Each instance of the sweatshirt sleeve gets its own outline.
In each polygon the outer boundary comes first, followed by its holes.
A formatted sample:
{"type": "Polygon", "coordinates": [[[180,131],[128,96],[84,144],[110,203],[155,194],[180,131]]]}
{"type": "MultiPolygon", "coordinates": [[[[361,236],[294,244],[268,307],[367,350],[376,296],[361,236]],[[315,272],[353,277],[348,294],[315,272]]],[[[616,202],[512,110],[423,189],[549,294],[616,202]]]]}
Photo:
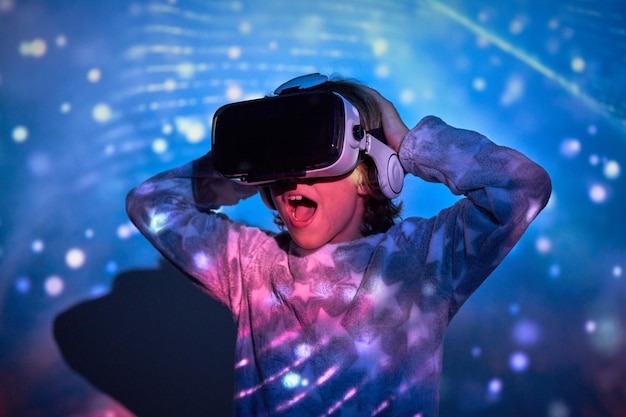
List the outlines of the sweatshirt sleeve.
{"type": "Polygon", "coordinates": [[[470,295],[504,258],[518,241],[531,222],[546,205],[551,193],[551,181],[546,171],[521,153],[510,148],[497,145],[479,133],[451,127],[437,117],[428,116],[409,132],[401,144],[399,156],[405,170],[427,181],[444,183],[455,195],[466,196],[451,207],[442,211],[431,220],[430,236],[425,261],[427,270],[435,270],[443,286],[451,292],[450,319],[470,295]]]}
{"type": "Polygon", "coordinates": [[[268,239],[268,235],[258,229],[235,223],[215,210],[222,206],[232,205],[258,192],[256,187],[236,183],[221,176],[213,167],[212,157],[210,153],[203,157],[179,167],[157,174],[129,192],[126,201],[127,214],[137,228],[165,257],[182,271],[197,285],[212,296],[225,304],[236,313],[241,298],[241,270],[253,249],[259,245],[258,240],[268,239]]]}

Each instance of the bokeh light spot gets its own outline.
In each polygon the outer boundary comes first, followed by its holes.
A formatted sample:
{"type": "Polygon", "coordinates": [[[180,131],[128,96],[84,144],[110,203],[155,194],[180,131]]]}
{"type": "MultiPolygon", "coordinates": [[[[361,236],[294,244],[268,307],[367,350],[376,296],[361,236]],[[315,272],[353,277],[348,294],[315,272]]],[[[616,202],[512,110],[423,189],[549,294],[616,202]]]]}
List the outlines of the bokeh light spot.
{"type": "Polygon", "coordinates": [[[31,282],[29,278],[24,276],[20,276],[15,282],[15,288],[18,293],[25,294],[29,292],[32,286],[31,282]]]}
{"type": "Polygon", "coordinates": [[[535,345],[539,341],[541,334],[539,326],[536,323],[529,320],[522,320],[515,324],[513,331],[513,338],[519,345],[527,347],[535,345]]]}
{"type": "Polygon", "coordinates": [[[400,98],[400,102],[405,105],[409,105],[414,102],[415,95],[413,91],[408,89],[401,91],[400,98]]]}
{"type": "Polygon", "coordinates": [[[116,274],[119,270],[119,266],[118,266],[117,262],[113,261],[108,261],[105,266],[105,270],[108,275],[112,275],[116,274]]]}
{"type": "Polygon", "coordinates": [[[230,59],[235,60],[241,57],[242,51],[241,47],[237,46],[231,46],[228,50],[227,54],[230,59]]]}
{"type": "Polygon", "coordinates": [[[388,50],[388,44],[386,40],[384,39],[377,39],[373,41],[372,46],[372,50],[375,56],[381,56],[385,54],[388,50]]]}
{"type": "Polygon", "coordinates": [[[193,255],[193,262],[195,267],[200,270],[207,270],[211,265],[211,258],[204,253],[202,252],[197,252],[197,253],[193,255]]]}
{"type": "Polygon", "coordinates": [[[574,57],[571,62],[571,67],[574,72],[578,72],[579,73],[584,71],[586,65],[584,59],[580,57],[574,57]]]}
{"type": "Polygon", "coordinates": [[[0,13],[6,13],[11,12],[14,8],[14,4],[15,6],[14,0],[0,0],[0,13]]]}
{"type": "Polygon", "coordinates": [[[175,91],[177,87],[177,83],[176,80],[172,79],[167,79],[163,84],[163,89],[168,92],[170,92],[175,91]]]}
{"type": "Polygon", "coordinates": [[[617,265],[613,267],[612,272],[613,277],[618,278],[622,276],[623,270],[621,266],[617,265]]]}
{"type": "Polygon", "coordinates": [[[26,141],[28,137],[29,133],[27,128],[24,126],[19,125],[15,127],[12,132],[12,136],[13,140],[17,143],[22,143],[26,141]]]}
{"type": "Polygon", "coordinates": [[[71,104],[66,102],[65,102],[61,104],[60,108],[60,112],[65,114],[70,112],[71,110],[71,104]]]}
{"type": "Polygon", "coordinates": [[[578,139],[572,138],[567,138],[561,142],[560,153],[564,156],[568,158],[573,158],[577,156],[580,152],[582,147],[581,143],[578,139]]]}
{"type": "Polygon", "coordinates": [[[489,381],[488,388],[489,394],[492,396],[496,396],[501,393],[503,386],[502,382],[499,378],[494,378],[489,381]]]}
{"type": "Polygon", "coordinates": [[[529,364],[529,358],[525,353],[521,352],[515,352],[510,356],[509,361],[509,365],[512,370],[516,372],[524,372],[528,368],[529,364]]]}
{"type": "Polygon", "coordinates": [[[481,77],[477,77],[473,79],[472,84],[473,89],[477,91],[484,91],[486,88],[487,84],[485,79],[481,77]]]}
{"type": "Polygon", "coordinates": [[[63,35],[58,35],[55,40],[55,43],[57,47],[62,48],[66,46],[67,46],[67,37],[63,35]]]}
{"type": "Polygon", "coordinates": [[[117,230],[117,234],[118,238],[123,239],[127,239],[131,237],[135,229],[133,224],[127,223],[126,223],[119,226],[118,226],[117,230]]]}
{"type": "Polygon", "coordinates": [[[34,253],[41,253],[44,249],[44,243],[42,240],[38,239],[34,241],[33,241],[31,245],[31,248],[34,253]]]}
{"type": "Polygon", "coordinates": [[[19,52],[21,55],[26,56],[30,55],[30,42],[24,41],[25,42],[21,42],[19,46],[19,52]]]}
{"type": "Polygon", "coordinates": [[[608,196],[608,192],[606,188],[603,184],[594,184],[590,187],[589,192],[589,197],[592,202],[599,204],[606,202],[608,196]]]}
{"type": "Polygon", "coordinates": [[[471,356],[475,358],[476,358],[480,357],[482,353],[482,349],[478,346],[474,346],[471,350],[471,356]]]}
{"type": "Polygon", "coordinates": [[[390,76],[391,72],[390,68],[388,65],[384,64],[380,64],[375,67],[375,73],[376,77],[381,78],[386,78],[390,76]]]}
{"type": "Polygon", "coordinates": [[[27,159],[27,167],[29,171],[33,176],[38,177],[42,177],[50,173],[52,169],[52,163],[48,155],[40,152],[36,152],[29,155],[27,159]]]}
{"type": "Polygon", "coordinates": [[[558,29],[560,25],[560,23],[558,19],[557,18],[553,18],[549,20],[548,25],[549,29],[554,30],[558,29]]]}
{"type": "Polygon", "coordinates": [[[587,320],[585,323],[585,331],[590,334],[595,332],[597,328],[597,325],[595,321],[593,320],[587,320]]]}
{"type": "Polygon", "coordinates": [[[168,143],[165,139],[161,138],[156,138],[152,143],[152,149],[154,153],[158,154],[162,154],[166,152],[168,148],[168,143]]]}
{"type": "Polygon", "coordinates": [[[591,124],[591,125],[588,126],[587,131],[589,134],[593,136],[596,135],[598,130],[596,125],[591,124]]]}
{"type": "Polygon", "coordinates": [[[488,37],[483,35],[479,35],[478,37],[477,35],[476,43],[479,48],[484,48],[488,47],[491,43],[488,37]]]}
{"type": "Polygon", "coordinates": [[[483,23],[487,22],[490,18],[490,13],[484,10],[478,13],[478,20],[483,23]]]}
{"type": "Polygon", "coordinates": [[[47,294],[52,297],[59,296],[64,290],[65,285],[63,279],[56,275],[54,275],[47,278],[44,283],[44,289],[47,294]]]}
{"type": "Polygon", "coordinates": [[[518,19],[515,19],[510,22],[509,28],[509,32],[512,34],[517,35],[521,33],[524,29],[524,24],[522,20],[518,19]]]}
{"type": "Polygon", "coordinates": [[[180,78],[187,79],[192,78],[195,74],[195,67],[193,63],[188,62],[184,62],[177,65],[176,70],[177,73],[180,78]]]}
{"type": "Polygon", "coordinates": [[[101,103],[93,107],[92,116],[95,121],[102,123],[107,122],[112,119],[113,113],[110,107],[107,104],[101,103]]]}
{"type": "Polygon", "coordinates": [[[239,32],[243,34],[249,34],[252,30],[252,26],[249,21],[244,21],[240,23],[239,28],[239,32]]]}
{"type": "Polygon", "coordinates": [[[201,119],[193,117],[177,117],[175,121],[177,132],[184,136],[186,140],[190,143],[197,143],[202,141],[205,137],[207,132],[204,124],[201,119]]]}
{"type": "Polygon", "coordinates": [[[566,403],[560,400],[556,400],[551,402],[548,406],[547,417],[570,417],[570,410],[566,403]]]}
{"type": "Polygon", "coordinates": [[[167,123],[163,125],[161,130],[164,135],[168,135],[172,133],[174,129],[172,125],[173,124],[167,123]]]}
{"type": "Polygon", "coordinates": [[[556,278],[560,277],[561,273],[561,269],[560,265],[556,264],[554,264],[550,266],[549,270],[549,274],[551,278],[556,278]]]}
{"type": "Polygon", "coordinates": [[[610,160],[605,163],[603,171],[606,178],[610,179],[614,179],[618,178],[621,172],[621,170],[620,166],[618,162],[613,160],[610,160]]]}
{"type": "Polygon", "coordinates": [[[621,323],[616,317],[610,316],[605,316],[595,320],[596,326],[594,332],[590,333],[591,343],[596,352],[609,356],[614,354],[620,347],[623,341],[623,328],[621,323]]]}
{"type": "Polygon", "coordinates": [[[538,253],[544,254],[549,253],[552,249],[552,243],[550,239],[546,237],[542,236],[536,239],[535,243],[535,247],[538,253]]]}
{"type": "Polygon", "coordinates": [[[87,76],[87,80],[92,83],[96,83],[100,81],[102,76],[101,71],[97,68],[93,68],[88,71],[87,76]]]}
{"type": "Polygon", "coordinates": [[[242,88],[238,85],[235,84],[228,87],[226,91],[226,98],[231,101],[238,100],[243,96],[243,92],[242,88]]]}
{"type": "Polygon", "coordinates": [[[31,41],[25,41],[20,43],[19,50],[20,54],[24,56],[30,56],[35,58],[39,58],[46,54],[47,45],[44,39],[38,38],[31,41]]]}
{"type": "Polygon", "coordinates": [[[86,259],[85,254],[83,250],[77,248],[73,248],[66,253],[65,260],[66,263],[70,268],[75,269],[81,268],[84,264],[86,259]]]}
{"type": "Polygon", "coordinates": [[[288,372],[283,376],[282,381],[283,386],[288,389],[293,389],[297,387],[301,383],[301,379],[300,375],[294,372],[288,372]]]}
{"type": "Polygon", "coordinates": [[[296,347],[295,352],[296,356],[301,359],[305,359],[311,356],[312,352],[312,349],[310,345],[305,343],[301,343],[303,344],[300,344],[296,347]]]}

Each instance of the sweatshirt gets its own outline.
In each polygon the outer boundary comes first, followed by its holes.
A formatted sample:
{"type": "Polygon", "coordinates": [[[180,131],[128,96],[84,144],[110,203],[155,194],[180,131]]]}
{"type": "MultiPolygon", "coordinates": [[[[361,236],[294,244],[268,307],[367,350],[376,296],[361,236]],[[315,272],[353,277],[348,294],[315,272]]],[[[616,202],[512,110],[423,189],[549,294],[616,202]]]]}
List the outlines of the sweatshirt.
{"type": "Polygon", "coordinates": [[[405,136],[398,151],[403,170],[426,181],[444,183],[453,194],[464,196],[431,218],[407,217],[385,232],[342,243],[329,243],[314,251],[297,247],[286,232],[276,233],[234,222],[218,210],[257,193],[257,188],[223,178],[213,167],[211,153],[185,165],[157,175],[133,189],[127,197],[127,213],[138,229],[165,257],[185,273],[200,289],[226,305],[232,312],[238,330],[235,357],[235,416],[437,416],[444,335],[452,317],[516,244],[533,219],[545,206],[552,190],[549,176],[541,167],[514,149],[497,145],[479,133],[451,127],[436,117],[428,116],[405,136]]]}

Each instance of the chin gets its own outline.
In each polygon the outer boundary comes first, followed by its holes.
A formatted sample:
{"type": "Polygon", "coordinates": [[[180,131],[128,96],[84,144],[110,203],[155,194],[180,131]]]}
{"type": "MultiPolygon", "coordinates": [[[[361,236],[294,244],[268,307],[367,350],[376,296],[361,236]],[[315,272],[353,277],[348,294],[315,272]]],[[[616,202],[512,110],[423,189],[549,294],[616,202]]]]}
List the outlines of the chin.
{"type": "Polygon", "coordinates": [[[311,242],[306,240],[304,241],[296,239],[293,239],[295,244],[299,247],[306,250],[313,250],[318,249],[326,244],[326,242],[321,242],[323,243],[317,242],[311,242]]]}
{"type": "Polygon", "coordinates": [[[314,250],[319,248],[325,245],[328,241],[320,241],[319,239],[315,239],[309,234],[303,236],[299,236],[291,234],[292,239],[297,246],[303,249],[310,250],[314,250]]]}

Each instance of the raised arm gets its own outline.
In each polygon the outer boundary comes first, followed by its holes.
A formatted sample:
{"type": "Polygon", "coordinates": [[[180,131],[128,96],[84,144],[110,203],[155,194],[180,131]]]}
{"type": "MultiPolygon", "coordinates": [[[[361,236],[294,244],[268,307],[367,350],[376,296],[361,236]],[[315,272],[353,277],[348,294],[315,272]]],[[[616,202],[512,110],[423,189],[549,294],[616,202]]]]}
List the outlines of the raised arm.
{"type": "Polygon", "coordinates": [[[431,219],[432,224],[427,266],[439,271],[440,277],[451,292],[451,318],[465,300],[484,280],[510,251],[536,216],[547,204],[551,191],[551,181],[545,170],[522,154],[510,148],[497,145],[479,133],[449,126],[437,117],[428,116],[406,135],[400,147],[399,156],[405,170],[427,181],[444,183],[454,194],[466,197],[431,219]]]}
{"type": "Polygon", "coordinates": [[[255,246],[246,244],[246,240],[263,235],[260,231],[232,222],[225,216],[213,211],[221,206],[233,204],[256,193],[256,187],[242,185],[226,179],[214,170],[210,152],[203,157],[177,168],[163,172],[149,179],[129,192],[126,201],[126,207],[129,218],[138,229],[165,257],[190,277],[192,281],[216,298],[233,308],[237,305],[240,270],[240,255],[245,258],[246,251],[255,246]]]}

